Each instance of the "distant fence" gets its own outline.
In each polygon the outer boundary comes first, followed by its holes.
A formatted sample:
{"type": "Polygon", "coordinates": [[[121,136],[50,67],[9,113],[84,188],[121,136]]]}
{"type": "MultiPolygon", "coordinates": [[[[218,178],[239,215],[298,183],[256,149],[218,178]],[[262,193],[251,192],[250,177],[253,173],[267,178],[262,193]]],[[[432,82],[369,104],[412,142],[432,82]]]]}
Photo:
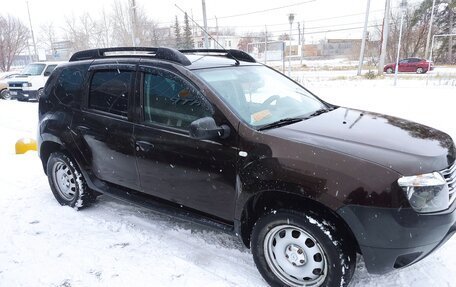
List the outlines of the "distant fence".
{"type": "Polygon", "coordinates": [[[247,46],[247,52],[254,57],[258,61],[266,63],[271,61],[278,62],[284,62],[285,42],[283,41],[272,41],[270,42],[261,42],[249,43],[247,46]]]}

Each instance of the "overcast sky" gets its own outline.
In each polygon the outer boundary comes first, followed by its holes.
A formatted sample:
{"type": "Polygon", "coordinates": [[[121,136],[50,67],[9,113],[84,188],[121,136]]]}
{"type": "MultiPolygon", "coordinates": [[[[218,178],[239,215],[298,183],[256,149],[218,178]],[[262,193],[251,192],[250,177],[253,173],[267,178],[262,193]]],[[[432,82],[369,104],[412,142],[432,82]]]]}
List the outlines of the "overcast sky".
{"type": "MultiPolygon", "coordinates": [[[[366,0],[309,0],[305,1],[295,0],[270,1],[252,0],[231,0],[227,1],[213,0],[206,0],[208,26],[215,26],[214,17],[218,17],[218,27],[229,26],[235,27],[238,33],[249,31],[259,31],[264,30],[264,25],[268,25],[268,30],[277,34],[285,33],[289,28],[287,14],[296,13],[294,28],[298,27],[295,23],[305,21],[306,35],[306,41],[311,42],[326,37],[337,37],[360,38],[362,33],[362,29],[357,29],[326,33],[321,31],[349,29],[363,26],[364,14],[366,7],[366,0]],[[239,16],[232,16],[269,9],[275,10],[239,16]],[[273,9],[284,6],[291,6],[278,9],[273,9]]],[[[114,0],[29,0],[30,11],[36,35],[39,30],[39,26],[47,22],[53,22],[56,27],[63,25],[64,16],[73,14],[77,16],[86,11],[90,13],[96,18],[99,11],[105,6],[108,11],[114,0]]],[[[182,13],[173,5],[177,4],[195,18],[202,26],[202,0],[176,0],[172,1],[136,0],[138,7],[143,9],[153,20],[164,25],[168,25],[173,21],[175,14],[182,19],[182,13]]],[[[10,13],[20,18],[28,25],[26,0],[2,0],[0,14],[10,13]]],[[[381,24],[385,0],[371,0],[369,25],[381,24]]],[[[393,9],[399,6],[399,0],[391,0],[393,9]]],[[[421,0],[411,0],[415,3],[421,0]]]]}

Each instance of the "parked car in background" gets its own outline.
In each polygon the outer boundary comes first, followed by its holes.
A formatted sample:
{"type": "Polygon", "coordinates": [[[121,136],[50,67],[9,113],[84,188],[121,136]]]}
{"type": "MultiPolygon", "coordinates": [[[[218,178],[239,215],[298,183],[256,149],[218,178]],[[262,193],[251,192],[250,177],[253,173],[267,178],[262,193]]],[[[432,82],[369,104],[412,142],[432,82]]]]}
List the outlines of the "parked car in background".
{"type": "Polygon", "coordinates": [[[13,78],[18,75],[20,74],[16,73],[10,72],[0,73],[0,99],[9,99],[10,97],[8,90],[8,80],[13,78]]]}
{"type": "Polygon", "coordinates": [[[52,72],[61,62],[36,62],[27,65],[20,74],[16,76],[12,81],[8,81],[8,88],[9,94],[12,99],[16,99],[20,101],[38,100],[42,94],[44,86],[48,78],[52,72]]]}
{"type": "MultiPolygon", "coordinates": [[[[416,58],[407,58],[399,61],[398,73],[399,72],[415,72],[418,74],[426,73],[429,69],[431,72],[434,68],[434,66],[433,62],[430,62],[424,59],[416,58]]],[[[391,74],[395,72],[396,63],[391,63],[384,66],[384,70],[387,74],[391,74]]]]}

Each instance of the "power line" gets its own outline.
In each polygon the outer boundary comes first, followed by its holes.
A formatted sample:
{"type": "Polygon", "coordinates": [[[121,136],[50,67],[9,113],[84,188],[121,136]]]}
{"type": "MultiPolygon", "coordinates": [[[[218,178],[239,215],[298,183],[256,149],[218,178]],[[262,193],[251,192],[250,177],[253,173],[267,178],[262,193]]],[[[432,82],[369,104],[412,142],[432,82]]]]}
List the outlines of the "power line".
{"type": "MultiPolygon", "coordinates": [[[[298,6],[309,3],[317,1],[318,0],[306,0],[308,1],[304,1],[292,4],[277,7],[260,10],[253,11],[237,14],[223,16],[210,18],[206,19],[209,20],[223,19],[239,17],[262,13],[278,10],[291,7],[298,6]]],[[[158,25],[163,24],[171,24],[175,22],[173,21],[168,21],[164,22],[159,22],[157,23],[158,25]]],[[[202,19],[195,19],[195,21],[202,21],[202,19]]],[[[263,26],[265,25],[261,25],[259,26],[263,26]]]]}
{"type": "MultiPolygon", "coordinates": [[[[293,4],[281,6],[273,8],[266,9],[254,11],[238,14],[233,15],[225,16],[218,17],[218,19],[222,19],[238,17],[261,13],[278,10],[291,7],[298,6],[317,1],[315,0],[307,0],[309,1],[305,1],[293,4]]],[[[209,19],[212,20],[214,19],[209,19]]]]}
{"type": "MultiPolygon", "coordinates": [[[[306,33],[306,35],[313,34],[318,34],[334,32],[343,31],[355,30],[365,28],[362,26],[357,26],[359,27],[355,27],[336,29],[331,29],[318,31],[310,32],[306,33]]],[[[368,28],[378,27],[382,25],[383,24],[376,24],[372,25],[369,25],[368,28]]],[[[272,32],[278,33],[281,32],[285,32],[288,30],[281,30],[279,31],[269,31],[272,32]]],[[[292,33],[291,36],[296,36],[299,34],[297,33],[292,33]]]]}
{"type": "MultiPolygon", "coordinates": [[[[306,30],[313,30],[322,28],[335,27],[343,26],[356,25],[364,24],[364,22],[352,22],[350,23],[336,24],[320,26],[306,27],[306,30]]],[[[246,26],[219,26],[219,28],[241,28],[246,26]]],[[[271,30],[267,32],[284,32],[288,31],[288,29],[284,29],[282,30],[271,30]]],[[[373,21],[372,20],[371,24],[377,24],[377,22],[373,21]]],[[[267,25],[267,27],[271,27],[271,25],[267,25]]]]}

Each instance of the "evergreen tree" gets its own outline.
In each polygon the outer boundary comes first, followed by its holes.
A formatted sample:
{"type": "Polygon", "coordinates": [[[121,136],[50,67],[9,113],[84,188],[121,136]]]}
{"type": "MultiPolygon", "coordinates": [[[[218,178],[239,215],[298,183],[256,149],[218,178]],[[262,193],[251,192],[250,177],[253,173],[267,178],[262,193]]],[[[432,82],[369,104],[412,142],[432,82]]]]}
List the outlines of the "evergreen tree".
{"type": "Polygon", "coordinates": [[[176,48],[178,49],[182,48],[183,45],[182,44],[181,30],[177,16],[175,16],[175,26],[174,24],[175,40],[176,41],[175,44],[176,48]]]}
{"type": "Polygon", "coordinates": [[[194,41],[192,33],[192,29],[189,22],[189,18],[187,13],[185,11],[184,22],[184,35],[183,48],[188,49],[193,49],[194,47],[194,41]]]}

